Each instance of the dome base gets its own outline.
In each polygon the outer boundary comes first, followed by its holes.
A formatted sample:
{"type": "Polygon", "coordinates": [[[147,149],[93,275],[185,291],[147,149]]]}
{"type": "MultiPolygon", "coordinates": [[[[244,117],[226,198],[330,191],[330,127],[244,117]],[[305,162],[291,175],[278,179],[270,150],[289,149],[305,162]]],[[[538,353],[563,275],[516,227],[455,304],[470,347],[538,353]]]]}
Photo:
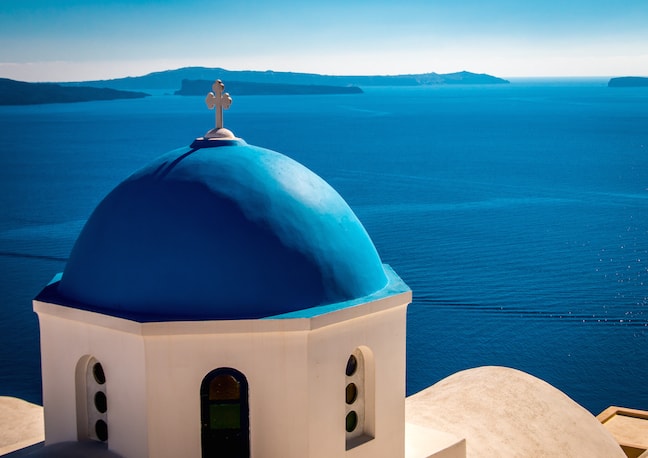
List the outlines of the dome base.
{"type": "Polygon", "coordinates": [[[233,133],[233,132],[228,129],[224,128],[214,128],[207,132],[204,137],[210,139],[232,139],[236,138],[233,133]]]}

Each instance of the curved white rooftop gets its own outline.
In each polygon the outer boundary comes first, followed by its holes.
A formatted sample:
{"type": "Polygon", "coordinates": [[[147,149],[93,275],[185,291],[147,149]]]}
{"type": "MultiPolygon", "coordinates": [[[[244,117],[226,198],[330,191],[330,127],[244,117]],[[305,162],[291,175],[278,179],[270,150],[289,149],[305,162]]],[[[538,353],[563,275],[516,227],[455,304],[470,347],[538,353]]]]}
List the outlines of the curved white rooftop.
{"type": "Polygon", "coordinates": [[[406,418],[408,423],[424,426],[465,438],[468,457],[557,457],[622,458],[626,456],[614,438],[594,416],[563,393],[542,380],[515,369],[489,366],[471,369],[456,373],[406,399],[406,418]]]}

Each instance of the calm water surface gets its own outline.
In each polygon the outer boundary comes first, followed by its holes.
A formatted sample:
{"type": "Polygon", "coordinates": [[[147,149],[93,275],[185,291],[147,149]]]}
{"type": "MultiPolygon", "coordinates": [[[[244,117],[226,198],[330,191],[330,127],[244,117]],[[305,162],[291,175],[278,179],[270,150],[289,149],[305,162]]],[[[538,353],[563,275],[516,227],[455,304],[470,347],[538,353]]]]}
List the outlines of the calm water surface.
{"type": "MultiPolygon", "coordinates": [[[[603,82],[517,83],[505,86],[405,88],[368,88],[365,94],[338,96],[234,96],[233,106],[225,115],[226,125],[247,142],[279,151],[305,164],[332,184],[345,198],[364,223],[385,262],[391,265],[415,292],[409,311],[407,390],[411,394],[461,369],[484,365],[509,365],[549,381],[594,413],[612,404],[648,409],[648,141],[648,89],[608,89],[603,82]]],[[[206,111],[202,97],[157,96],[141,100],[0,108],[0,395],[15,395],[40,403],[40,379],[37,318],[31,309],[31,299],[64,265],[78,232],[101,198],[133,171],[164,152],[187,144],[213,126],[213,113],[206,111]]]]}

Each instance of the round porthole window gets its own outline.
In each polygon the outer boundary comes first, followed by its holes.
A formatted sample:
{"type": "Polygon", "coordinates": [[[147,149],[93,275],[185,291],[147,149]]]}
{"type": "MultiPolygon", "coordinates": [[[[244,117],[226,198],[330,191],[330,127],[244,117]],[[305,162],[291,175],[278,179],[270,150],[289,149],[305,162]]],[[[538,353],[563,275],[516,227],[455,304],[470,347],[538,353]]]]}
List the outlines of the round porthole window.
{"type": "Polygon", "coordinates": [[[358,362],[355,356],[351,355],[348,359],[346,367],[346,375],[348,376],[352,376],[356,371],[358,366],[358,362]]]}
{"type": "Polygon", "coordinates": [[[107,399],[105,393],[99,391],[95,393],[94,399],[94,403],[97,410],[101,413],[105,413],[107,410],[107,399]]]}
{"type": "Polygon", "coordinates": [[[106,380],[103,368],[101,364],[97,362],[93,365],[92,372],[95,380],[98,384],[103,385],[106,381],[106,380]]]}
{"type": "Polygon", "coordinates": [[[95,424],[95,433],[97,437],[99,440],[104,442],[108,440],[108,429],[107,424],[106,422],[102,420],[98,420],[95,424]]]}
{"type": "Polygon", "coordinates": [[[346,387],[346,403],[348,404],[352,404],[357,398],[358,393],[357,386],[353,383],[349,383],[346,387]]]}
{"type": "Polygon", "coordinates": [[[346,416],[346,431],[350,433],[351,432],[353,432],[356,428],[358,424],[358,417],[355,411],[350,411],[346,416]]]}

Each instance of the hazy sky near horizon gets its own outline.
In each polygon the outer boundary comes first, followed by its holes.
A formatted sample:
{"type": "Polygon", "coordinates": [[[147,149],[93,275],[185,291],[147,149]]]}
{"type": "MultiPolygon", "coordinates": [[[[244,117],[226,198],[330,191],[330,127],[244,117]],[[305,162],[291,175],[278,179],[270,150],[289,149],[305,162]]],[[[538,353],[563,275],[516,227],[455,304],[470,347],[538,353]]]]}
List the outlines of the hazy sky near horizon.
{"type": "Polygon", "coordinates": [[[314,0],[310,1],[216,0],[0,0],[0,76],[27,81],[73,81],[143,75],[150,72],[187,66],[221,67],[234,70],[243,69],[308,72],[330,74],[399,74],[432,72],[445,73],[465,70],[505,77],[526,76],[648,76],[648,0],[553,0],[531,1],[509,0],[314,0]]]}

